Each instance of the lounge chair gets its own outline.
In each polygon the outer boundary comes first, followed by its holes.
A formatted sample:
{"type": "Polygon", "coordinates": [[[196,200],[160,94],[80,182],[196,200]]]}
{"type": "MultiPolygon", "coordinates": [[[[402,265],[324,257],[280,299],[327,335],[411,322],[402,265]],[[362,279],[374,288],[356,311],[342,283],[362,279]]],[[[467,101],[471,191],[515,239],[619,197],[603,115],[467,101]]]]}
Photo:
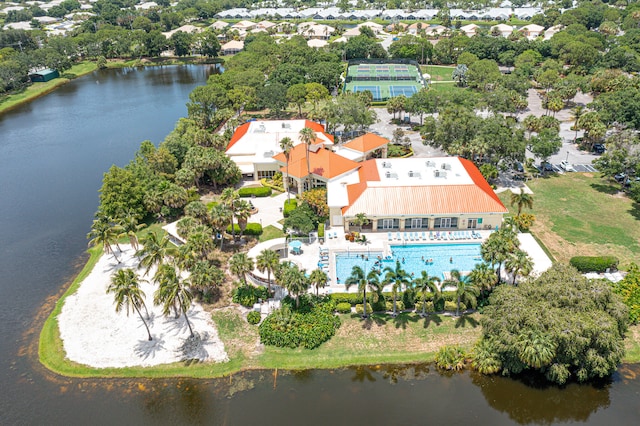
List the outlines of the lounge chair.
{"type": "Polygon", "coordinates": [[[400,241],[401,240],[401,236],[400,232],[397,232],[396,235],[396,240],[400,241]]]}
{"type": "Polygon", "coordinates": [[[392,236],[391,232],[388,232],[388,241],[392,241],[392,236]]]}
{"type": "Polygon", "coordinates": [[[414,241],[415,240],[415,236],[413,232],[410,232],[409,235],[410,241],[414,241]]]}
{"type": "Polygon", "coordinates": [[[408,233],[406,232],[404,232],[403,239],[405,241],[409,240],[408,239],[408,233]]]}
{"type": "Polygon", "coordinates": [[[427,240],[426,233],[427,232],[422,232],[422,240],[426,241],[427,240]]]}
{"type": "Polygon", "coordinates": [[[433,241],[434,239],[433,231],[432,233],[430,230],[429,235],[429,239],[433,241]]]}

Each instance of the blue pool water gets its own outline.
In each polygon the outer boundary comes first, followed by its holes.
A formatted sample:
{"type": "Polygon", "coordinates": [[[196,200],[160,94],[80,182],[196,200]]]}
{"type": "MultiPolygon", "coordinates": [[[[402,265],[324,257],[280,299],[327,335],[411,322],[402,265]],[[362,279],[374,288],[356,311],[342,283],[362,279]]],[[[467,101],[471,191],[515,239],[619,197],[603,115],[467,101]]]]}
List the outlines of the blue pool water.
{"type": "Polygon", "coordinates": [[[373,251],[368,254],[368,260],[363,260],[360,254],[350,253],[342,253],[336,254],[336,274],[339,283],[343,283],[350,276],[353,266],[359,266],[368,272],[374,268],[383,269],[389,266],[393,268],[396,260],[404,261],[403,267],[409,274],[413,273],[417,277],[421,275],[421,271],[426,270],[429,275],[444,279],[444,273],[456,269],[462,272],[470,272],[476,264],[481,263],[480,252],[480,244],[474,243],[468,244],[431,244],[398,246],[390,245],[393,255],[391,259],[383,259],[377,266],[378,256],[382,257],[382,253],[373,251]],[[433,262],[428,262],[431,258],[433,262]]]}

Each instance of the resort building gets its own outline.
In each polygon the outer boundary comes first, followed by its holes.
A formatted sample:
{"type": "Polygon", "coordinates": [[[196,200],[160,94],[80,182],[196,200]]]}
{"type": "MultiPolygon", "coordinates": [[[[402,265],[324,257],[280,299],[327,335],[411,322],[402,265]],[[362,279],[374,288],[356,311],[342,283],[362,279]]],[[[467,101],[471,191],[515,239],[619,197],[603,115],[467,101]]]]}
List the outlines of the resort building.
{"type": "Polygon", "coordinates": [[[313,129],[316,135],[315,145],[326,146],[333,146],[333,137],[324,132],[324,128],[321,124],[308,120],[273,120],[251,121],[238,127],[227,146],[226,153],[239,167],[245,177],[251,177],[255,180],[271,177],[280,170],[282,164],[273,157],[282,152],[279,141],[288,136],[292,141],[294,147],[301,144],[300,131],[306,127],[313,129]]]}
{"type": "Polygon", "coordinates": [[[365,161],[359,168],[336,179],[331,179],[327,186],[331,226],[343,226],[348,232],[352,220],[360,213],[364,213],[371,222],[362,229],[366,232],[386,231],[465,230],[492,229],[501,224],[503,215],[507,210],[478,169],[471,161],[457,157],[433,157],[435,158],[373,159],[365,161]]]}

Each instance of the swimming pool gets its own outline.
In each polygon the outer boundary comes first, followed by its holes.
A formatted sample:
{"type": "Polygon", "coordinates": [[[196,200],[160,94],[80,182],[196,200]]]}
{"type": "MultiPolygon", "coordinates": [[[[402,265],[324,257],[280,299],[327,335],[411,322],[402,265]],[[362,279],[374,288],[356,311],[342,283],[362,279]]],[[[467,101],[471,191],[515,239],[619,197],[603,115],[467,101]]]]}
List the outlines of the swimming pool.
{"type": "Polygon", "coordinates": [[[444,279],[444,273],[456,269],[462,272],[470,272],[476,264],[481,263],[480,244],[474,243],[468,244],[433,244],[411,245],[390,245],[392,255],[390,259],[383,259],[377,266],[378,257],[383,257],[381,252],[371,251],[363,260],[360,254],[350,253],[336,253],[336,275],[339,283],[343,283],[350,276],[353,266],[359,266],[368,272],[374,268],[383,269],[388,266],[395,267],[395,261],[400,260],[404,270],[417,277],[421,275],[421,271],[426,270],[429,275],[444,279]]]}

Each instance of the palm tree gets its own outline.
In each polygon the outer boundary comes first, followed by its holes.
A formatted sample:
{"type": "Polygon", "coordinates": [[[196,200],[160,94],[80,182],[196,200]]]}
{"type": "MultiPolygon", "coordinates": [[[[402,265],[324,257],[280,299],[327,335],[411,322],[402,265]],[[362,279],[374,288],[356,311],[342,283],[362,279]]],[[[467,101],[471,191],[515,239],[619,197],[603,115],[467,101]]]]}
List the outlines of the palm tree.
{"type": "Polygon", "coordinates": [[[212,289],[221,285],[224,281],[224,272],[220,269],[216,267],[206,260],[201,260],[196,262],[190,270],[191,274],[189,280],[193,289],[195,289],[205,295],[209,295],[212,289]]]}
{"type": "Polygon", "coordinates": [[[164,264],[159,266],[153,279],[160,285],[154,294],[154,303],[162,306],[164,315],[169,316],[172,307],[176,313],[176,318],[179,317],[178,307],[184,316],[190,333],[190,337],[195,337],[187,315],[187,310],[190,308],[193,296],[190,291],[177,275],[175,266],[164,264]]]}
{"type": "Polygon", "coordinates": [[[244,285],[247,285],[246,274],[252,271],[254,267],[254,263],[252,259],[248,257],[246,253],[235,253],[229,260],[229,266],[230,270],[233,274],[237,275],[244,285]]]}
{"type": "Polygon", "coordinates": [[[468,302],[471,306],[475,306],[476,302],[476,298],[479,294],[478,288],[471,282],[467,278],[462,276],[458,270],[455,269],[450,271],[450,279],[445,280],[445,284],[456,286],[456,300],[457,298],[456,316],[460,316],[460,305],[462,301],[468,302]]]}
{"type": "Polygon", "coordinates": [[[584,112],[584,106],[580,105],[575,106],[571,111],[571,116],[574,122],[573,129],[575,130],[574,139],[573,143],[575,144],[577,140],[577,137],[579,129],[578,122],[579,120],[582,116],[584,112]]]}
{"type": "Polygon", "coordinates": [[[262,273],[267,272],[268,282],[268,292],[271,296],[271,274],[275,273],[276,269],[277,269],[279,264],[280,258],[277,252],[273,250],[269,249],[263,249],[260,253],[256,258],[256,266],[258,270],[262,273]]]}
{"type": "Polygon", "coordinates": [[[208,254],[214,247],[212,229],[205,225],[198,225],[193,228],[187,239],[187,244],[199,258],[206,259],[208,254]]]}
{"type": "Polygon", "coordinates": [[[220,236],[220,251],[223,247],[225,229],[229,222],[231,217],[231,212],[224,204],[218,204],[213,206],[210,212],[210,223],[213,228],[220,236]]]}
{"type": "Polygon", "coordinates": [[[235,242],[235,234],[234,221],[235,217],[236,203],[239,199],[239,193],[232,188],[227,188],[222,191],[220,198],[223,205],[229,209],[230,213],[230,222],[232,233],[233,239],[235,242]]]}
{"type": "Polygon", "coordinates": [[[286,266],[281,276],[281,282],[286,289],[292,294],[294,295],[296,302],[296,308],[299,308],[299,296],[309,288],[310,283],[305,274],[305,270],[300,270],[296,264],[290,264],[286,266]]]}
{"type": "Polygon", "coordinates": [[[390,283],[392,284],[393,302],[393,316],[396,317],[396,303],[397,295],[398,291],[402,291],[403,287],[410,285],[411,281],[409,274],[402,268],[400,261],[396,260],[395,268],[387,267],[382,271],[386,272],[383,282],[386,284],[390,283]]]}
{"type": "Polygon", "coordinates": [[[361,234],[362,230],[362,227],[366,225],[370,222],[365,213],[357,213],[353,221],[354,224],[359,227],[359,231],[361,234]]]}
{"type": "Polygon", "coordinates": [[[146,307],[144,301],[145,293],[140,289],[137,275],[131,268],[118,270],[111,278],[111,283],[107,289],[107,293],[113,293],[116,306],[116,312],[120,312],[124,306],[128,317],[130,308],[132,308],[137,312],[145,327],[148,333],[148,340],[151,341],[152,339],[148,325],[140,312],[140,307],[146,307]]]}
{"type": "Polygon", "coordinates": [[[118,228],[111,223],[105,220],[94,220],[90,231],[87,235],[89,248],[101,244],[103,247],[103,251],[107,254],[112,254],[115,260],[119,263],[121,262],[117,256],[113,249],[112,244],[117,243],[119,232],[118,228]]]}
{"type": "Polygon", "coordinates": [[[513,280],[512,284],[515,285],[517,277],[520,274],[524,276],[528,276],[532,272],[533,268],[533,264],[531,259],[525,251],[518,249],[508,257],[505,261],[505,268],[508,272],[513,274],[513,280]]]}
{"type": "Polygon", "coordinates": [[[516,216],[520,216],[523,207],[527,206],[526,207],[532,210],[533,206],[533,198],[531,194],[524,192],[524,188],[520,188],[520,193],[511,193],[511,206],[517,205],[518,211],[516,216]]]}
{"type": "Polygon", "coordinates": [[[293,143],[292,139],[288,137],[284,137],[284,138],[280,140],[279,144],[285,156],[286,162],[286,175],[287,173],[286,179],[283,179],[283,182],[285,182],[285,189],[287,192],[287,201],[290,202],[290,194],[288,182],[289,182],[289,166],[290,154],[293,147],[293,143]]]}
{"type": "Polygon", "coordinates": [[[147,226],[144,223],[140,224],[136,215],[129,211],[125,215],[125,217],[120,220],[119,224],[123,231],[128,237],[132,247],[136,252],[138,249],[138,245],[137,232],[147,226]]]}
{"type": "Polygon", "coordinates": [[[421,277],[416,278],[414,281],[415,289],[422,293],[422,312],[421,316],[426,316],[426,296],[427,292],[431,292],[434,296],[433,301],[434,307],[441,296],[441,293],[439,287],[440,279],[435,276],[429,276],[426,271],[421,271],[421,277]]]}
{"type": "Polygon", "coordinates": [[[177,251],[165,233],[161,238],[158,233],[148,232],[141,240],[142,248],[136,252],[136,256],[140,258],[140,265],[146,268],[144,275],[146,276],[151,268],[156,264],[161,265],[167,257],[175,256],[177,251]]]}
{"type": "Polygon", "coordinates": [[[320,287],[324,288],[328,281],[328,276],[325,272],[320,269],[316,269],[311,272],[309,279],[311,284],[316,288],[316,296],[318,296],[320,287]]]}
{"type": "Polygon", "coordinates": [[[481,253],[483,260],[490,263],[495,269],[497,280],[496,284],[499,285],[501,281],[501,275],[500,271],[503,263],[511,252],[515,249],[516,245],[512,236],[512,231],[507,231],[505,227],[499,231],[492,233],[488,239],[481,245],[481,253]]]}
{"type": "Polygon", "coordinates": [[[234,213],[237,219],[239,225],[240,231],[240,238],[242,235],[247,226],[248,219],[251,215],[252,208],[250,204],[245,200],[238,200],[235,205],[235,209],[234,213]]]}
{"type": "Polygon", "coordinates": [[[366,303],[367,305],[366,292],[368,287],[379,294],[381,292],[382,286],[377,279],[378,275],[377,271],[372,271],[366,275],[361,267],[356,265],[357,266],[353,266],[351,274],[345,282],[345,287],[347,290],[353,285],[357,285],[358,289],[363,295],[363,314],[362,318],[367,318],[366,303]]]}
{"type": "Polygon", "coordinates": [[[515,343],[515,348],[521,361],[531,367],[539,369],[550,364],[556,355],[557,345],[545,333],[541,333],[535,330],[531,330],[519,335],[515,343]]]}
{"type": "Polygon", "coordinates": [[[497,279],[495,272],[487,263],[482,262],[476,265],[470,272],[467,278],[482,291],[488,290],[487,291],[491,290],[497,279]]]}
{"type": "Polygon", "coordinates": [[[312,172],[310,168],[310,159],[309,155],[310,147],[316,139],[316,135],[314,131],[308,127],[304,127],[299,133],[300,141],[305,144],[306,158],[307,168],[308,172],[307,179],[308,184],[307,185],[307,190],[311,189],[312,172]]]}

